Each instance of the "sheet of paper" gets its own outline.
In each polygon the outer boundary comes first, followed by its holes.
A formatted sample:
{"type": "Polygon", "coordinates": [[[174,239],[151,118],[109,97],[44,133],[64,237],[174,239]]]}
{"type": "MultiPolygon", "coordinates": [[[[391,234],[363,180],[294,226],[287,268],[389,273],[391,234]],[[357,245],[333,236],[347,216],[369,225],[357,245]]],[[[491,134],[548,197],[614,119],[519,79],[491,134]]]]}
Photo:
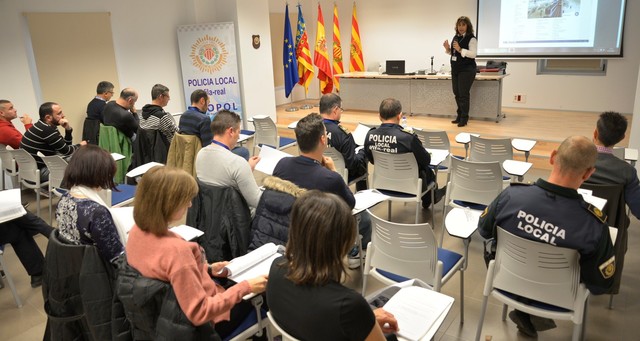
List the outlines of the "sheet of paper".
{"type": "Polygon", "coordinates": [[[121,154],[117,153],[111,153],[112,158],[116,161],[123,160],[121,159],[125,159],[125,156],[121,154]]]}
{"type": "Polygon", "coordinates": [[[204,232],[200,230],[187,225],[180,225],[169,228],[171,229],[169,230],[177,234],[185,240],[188,241],[192,241],[196,239],[204,234],[204,232]]]}
{"type": "Polygon", "coordinates": [[[591,195],[592,191],[580,189],[578,191],[586,202],[591,204],[598,208],[599,210],[603,209],[607,201],[606,199],[591,195]]]}
{"type": "Polygon", "coordinates": [[[282,158],[287,157],[291,157],[292,155],[286,153],[268,146],[264,145],[261,148],[259,156],[260,156],[260,161],[256,165],[255,169],[265,174],[272,175],[275,168],[277,164],[282,158]]]}
{"type": "Polygon", "coordinates": [[[126,174],[127,177],[133,178],[144,174],[145,173],[150,169],[155,166],[163,166],[163,164],[162,163],[154,162],[150,162],[135,168],[127,173],[126,174]]]}
{"type": "Polygon", "coordinates": [[[22,205],[21,200],[21,193],[19,188],[17,189],[13,189],[0,191],[0,223],[12,220],[20,217],[26,214],[26,211],[22,205]]]}
{"type": "Polygon", "coordinates": [[[384,305],[384,309],[394,315],[398,322],[399,331],[398,335],[410,340],[420,340],[431,328],[439,318],[453,303],[453,298],[425,288],[410,286],[402,289],[397,293],[384,305]]]}
{"type": "Polygon", "coordinates": [[[428,153],[429,153],[431,157],[430,164],[433,166],[437,166],[441,164],[447,157],[450,154],[448,150],[438,149],[433,149],[429,148],[431,149],[426,149],[428,153]]]}
{"type": "Polygon", "coordinates": [[[366,189],[358,192],[354,194],[355,200],[356,201],[354,209],[352,210],[352,214],[356,214],[381,202],[389,199],[390,197],[381,193],[374,189],[366,189]]]}
{"type": "Polygon", "coordinates": [[[352,135],[356,144],[363,147],[366,136],[366,135],[371,128],[367,126],[362,124],[358,124],[356,128],[352,133],[352,135]]]}

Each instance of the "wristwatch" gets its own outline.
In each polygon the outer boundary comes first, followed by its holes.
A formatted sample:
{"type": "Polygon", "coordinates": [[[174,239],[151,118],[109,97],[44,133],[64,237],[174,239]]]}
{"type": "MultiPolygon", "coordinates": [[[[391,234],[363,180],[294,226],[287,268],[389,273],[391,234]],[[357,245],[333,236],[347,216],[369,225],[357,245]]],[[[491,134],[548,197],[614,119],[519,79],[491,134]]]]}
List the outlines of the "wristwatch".
{"type": "Polygon", "coordinates": [[[213,270],[213,268],[211,264],[208,264],[207,271],[210,277],[214,277],[213,270]]]}

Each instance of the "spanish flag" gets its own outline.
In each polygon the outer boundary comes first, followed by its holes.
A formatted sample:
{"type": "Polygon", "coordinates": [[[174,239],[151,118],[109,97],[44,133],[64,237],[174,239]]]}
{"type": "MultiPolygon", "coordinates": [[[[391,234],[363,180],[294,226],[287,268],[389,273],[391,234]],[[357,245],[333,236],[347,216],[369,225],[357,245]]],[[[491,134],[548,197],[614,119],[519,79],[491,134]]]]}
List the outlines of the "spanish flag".
{"type": "Polygon", "coordinates": [[[308,88],[314,74],[314,72],[309,45],[308,38],[306,31],[306,26],[301,9],[301,5],[297,5],[298,9],[298,15],[296,39],[296,51],[298,67],[299,80],[298,84],[303,85],[305,89],[305,93],[308,93],[308,88]]]}
{"type": "Polygon", "coordinates": [[[318,13],[317,30],[314,57],[314,63],[317,68],[318,66],[318,75],[317,77],[320,81],[320,89],[323,94],[331,93],[333,88],[331,65],[328,57],[325,33],[324,22],[320,4],[318,4],[318,13]]]}
{"type": "Polygon", "coordinates": [[[356,6],[354,1],[352,19],[351,39],[350,54],[350,60],[349,71],[351,72],[364,71],[364,62],[358,24],[356,13],[356,6]]]}
{"type": "Polygon", "coordinates": [[[334,2],[333,23],[333,82],[335,86],[336,91],[339,92],[339,78],[335,75],[343,73],[343,60],[341,44],[340,39],[340,32],[337,6],[334,2]]]}

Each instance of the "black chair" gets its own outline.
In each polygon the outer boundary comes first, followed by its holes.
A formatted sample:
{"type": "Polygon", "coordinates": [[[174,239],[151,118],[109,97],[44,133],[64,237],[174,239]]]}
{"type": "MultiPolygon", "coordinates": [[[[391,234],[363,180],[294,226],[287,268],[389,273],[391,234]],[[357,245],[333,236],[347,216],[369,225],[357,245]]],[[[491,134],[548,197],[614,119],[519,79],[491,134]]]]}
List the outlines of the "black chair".
{"type": "Polygon", "coordinates": [[[84,121],[82,135],[82,140],[86,141],[91,144],[98,145],[99,143],[100,121],[86,117],[84,121]]]}

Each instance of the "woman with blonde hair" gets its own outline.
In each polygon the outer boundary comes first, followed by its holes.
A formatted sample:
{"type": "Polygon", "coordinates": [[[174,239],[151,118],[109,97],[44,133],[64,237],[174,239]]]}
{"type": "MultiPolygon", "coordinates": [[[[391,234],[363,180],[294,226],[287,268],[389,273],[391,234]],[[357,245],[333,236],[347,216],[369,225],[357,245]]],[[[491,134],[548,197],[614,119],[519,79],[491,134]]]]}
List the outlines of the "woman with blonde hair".
{"type": "Polygon", "coordinates": [[[371,310],[368,304],[360,294],[342,285],[340,281],[345,272],[345,258],[355,242],[356,234],[356,224],[350,209],[343,199],[333,194],[312,190],[299,197],[293,205],[286,252],[284,256],[275,260],[269,274],[270,282],[267,293],[270,310],[277,323],[293,337],[304,340],[385,340],[383,332],[389,333],[398,330],[397,322],[391,314],[381,309],[371,310]]]}
{"type": "Polygon", "coordinates": [[[231,333],[252,310],[250,303],[243,301],[242,297],[251,293],[260,293],[264,291],[267,281],[267,276],[260,276],[247,281],[243,281],[225,289],[214,282],[211,277],[225,277],[227,272],[219,273],[228,262],[208,264],[199,245],[194,242],[188,242],[169,230],[170,224],[182,219],[186,213],[198,191],[197,183],[191,175],[181,169],[158,166],[147,171],[138,185],[134,205],[134,216],[135,224],[129,234],[126,250],[128,264],[146,277],[171,283],[179,305],[188,319],[197,327],[209,322],[214,322],[214,328],[222,338],[231,333]]]}

